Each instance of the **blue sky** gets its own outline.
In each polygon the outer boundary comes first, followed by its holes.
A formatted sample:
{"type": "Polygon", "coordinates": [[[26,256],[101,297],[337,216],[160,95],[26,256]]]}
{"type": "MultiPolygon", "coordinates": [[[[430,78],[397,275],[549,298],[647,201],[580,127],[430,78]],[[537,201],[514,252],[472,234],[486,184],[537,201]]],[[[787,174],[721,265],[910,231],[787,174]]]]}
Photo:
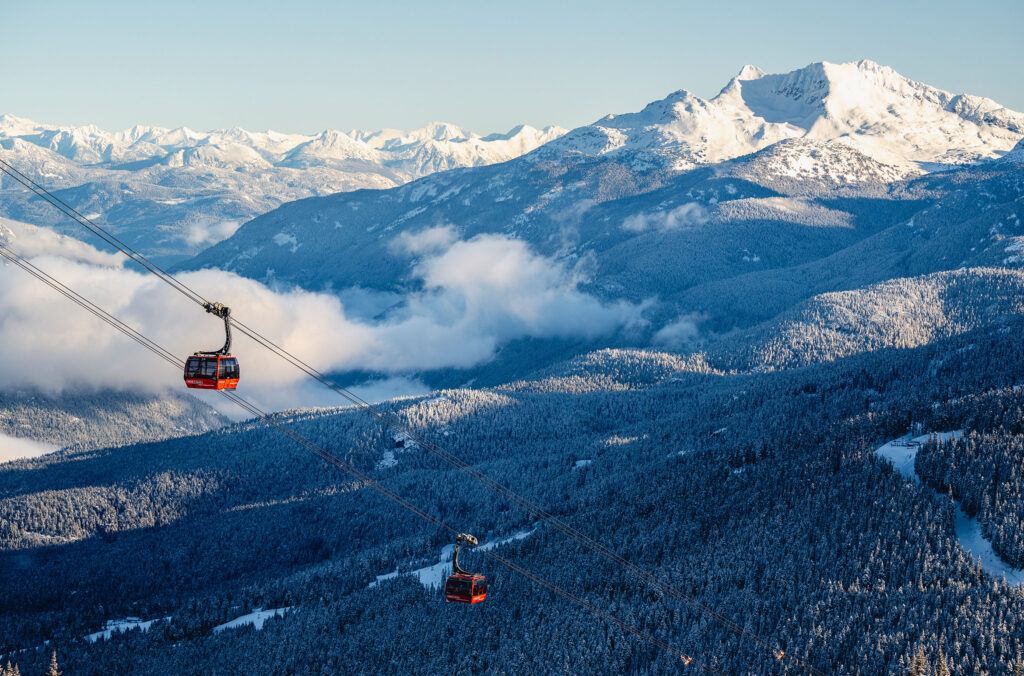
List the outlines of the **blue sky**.
{"type": "Polygon", "coordinates": [[[883,2],[630,2],[578,1],[365,2],[218,0],[165,2],[102,0],[88,2],[41,1],[4,4],[0,29],[0,111],[57,124],[93,123],[110,130],[139,123],[207,129],[232,126],[308,133],[327,128],[417,127],[435,119],[453,122],[480,132],[503,131],[520,122],[571,127],[593,121],[606,113],[632,111],[681,87],[705,97],[715,94],[746,62],[777,73],[822,60],[838,62],[868,58],[893,67],[905,75],[948,90],[988,96],[1013,109],[1024,110],[1024,48],[1018,31],[1024,23],[1024,1],[1004,0],[976,3],[914,0],[883,2]]]}

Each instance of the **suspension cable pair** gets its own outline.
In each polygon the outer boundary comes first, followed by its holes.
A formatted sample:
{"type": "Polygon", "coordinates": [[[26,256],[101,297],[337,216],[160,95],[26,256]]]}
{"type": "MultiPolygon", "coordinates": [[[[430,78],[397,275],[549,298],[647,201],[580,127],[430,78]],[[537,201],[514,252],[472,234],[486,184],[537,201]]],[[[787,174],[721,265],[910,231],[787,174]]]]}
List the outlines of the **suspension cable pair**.
{"type": "MultiPolygon", "coordinates": [[[[380,421],[417,442],[426,450],[529,513],[579,542],[589,549],[664,593],[685,603],[699,613],[707,616],[739,636],[759,646],[779,661],[789,661],[816,676],[823,673],[811,664],[791,653],[780,650],[761,636],[680,590],[667,581],[649,572],[497,481],[425,437],[400,419],[370,403],[231,315],[230,321],[239,331],[380,421]]],[[[4,160],[0,159],[0,170],[124,254],[129,258],[170,285],[191,300],[204,307],[210,304],[204,297],[127,245],[107,230],[101,227],[4,160]]]]}
{"type": "MultiPolygon", "coordinates": [[[[307,438],[282,424],[279,420],[231,390],[219,390],[224,397],[250,414],[278,430],[323,460],[349,474],[363,486],[371,489],[432,524],[459,538],[466,538],[459,531],[439,518],[430,514],[307,438]]],[[[156,355],[176,368],[184,367],[184,362],[168,350],[42,270],[0,241],[0,257],[6,259],[156,355]]],[[[699,660],[632,624],[628,623],[557,585],[488,549],[480,549],[484,555],[550,590],[556,594],[593,613],[638,638],[677,656],[684,665],[694,664],[712,673],[725,674],[712,665],[699,660]]]]}

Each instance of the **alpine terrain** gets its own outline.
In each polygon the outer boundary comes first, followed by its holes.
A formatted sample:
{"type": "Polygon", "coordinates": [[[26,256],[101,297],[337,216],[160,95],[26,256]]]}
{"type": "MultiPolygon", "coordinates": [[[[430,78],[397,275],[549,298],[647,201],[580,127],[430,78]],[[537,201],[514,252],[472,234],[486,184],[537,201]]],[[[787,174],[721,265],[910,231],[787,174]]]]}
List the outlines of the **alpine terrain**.
{"type": "MultiPolygon", "coordinates": [[[[13,164],[87,216],[98,219],[126,241],[160,260],[178,260],[226,237],[247,220],[292,199],[364,188],[389,188],[433,172],[506,161],[557,137],[565,131],[554,126],[540,130],[522,124],[506,132],[481,136],[451,124],[438,122],[410,131],[387,129],[374,132],[326,130],[312,136],[235,128],[204,132],[139,125],[113,133],[92,126],[70,127],[44,124],[6,114],[0,116],[0,158],[13,164]]],[[[70,231],[60,215],[36,200],[28,200],[9,177],[0,177],[0,216],[70,231]]]]}
{"type": "Polygon", "coordinates": [[[984,97],[942,91],[870,61],[814,64],[778,75],[748,65],[708,100],[681,90],[640,109],[570,130],[520,128],[483,138],[444,124],[413,132],[325,132],[315,137],[139,128],[115,134],[1,119],[0,158],[168,267],[174,278],[135,267],[4,173],[0,242],[43,272],[30,276],[12,255],[0,270],[0,371],[0,434],[57,448],[0,464],[0,661],[35,675],[58,659],[65,673],[496,674],[1020,674],[1024,659],[1024,116],[984,97]],[[224,336],[207,300],[230,304],[231,347],[240,375],[192,374],[221,392],[184,388],[181,368],[197,342],[212,346],[224,336]],[[42,341],[56,374],[50,383],[28,384],[26,334],[42,341]],[[96,303],[74,306],[47,274],[96,303]],[[91,363],[124,365],[117,378],[97,377],[91,363]]]}

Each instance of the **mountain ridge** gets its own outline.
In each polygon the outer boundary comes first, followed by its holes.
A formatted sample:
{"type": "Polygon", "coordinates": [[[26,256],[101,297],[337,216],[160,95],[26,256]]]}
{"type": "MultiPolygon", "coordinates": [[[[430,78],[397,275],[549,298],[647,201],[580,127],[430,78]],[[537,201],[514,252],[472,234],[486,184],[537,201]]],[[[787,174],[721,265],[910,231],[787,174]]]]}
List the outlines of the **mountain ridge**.
{"type": "MultiPolygon", "coordinates": [[[[446,122],[432,122],[420,128],[410,130],[382,129],[374,131],[326,129],[314,134],[284,133],[272,130],[252,131],[240,127],[220,128],[201,133],[186,127],[169,128],[139,124],[119,131],[106,131],[93,124],[75,126],[46,124],[6,113],[0,115],[0,138],[18,138],[80,163],[105,164],[146,159],[159,160],[173,153],[190,148],[236,144],[250,148],[271,164],[286,158],[301,146],[321,146],[329,152],[324,159],[369,159],[382,162],[415,178],[429,172],[407,161],[412,155],[408,153],[392,157],[390,151],[412,145],[430,144],[436,151],[465,157],[454,149],[459,144],[469,144],[477,150],[476,164],[490,163],[511,157],[509,148],[502,147],[507,141],[525,147],[538,145],[563,133],[564,129],[553,124],[539,129],[525,124],[516,125],[507,132],[495,132],[481,135],[446,122]],[[349,152],[339,157],[336,151],[340,148],[349,152]]],[[[452,166],[466,166],[453,160],[452,166]]]]}
{"type": "MultiPolygon", "coordinates": [[[[507,133],[482,136],[445,123],[433,123],[415,131],[346,132],[327,130],[311,136],[270,131],[253,132],[237,127],[209,132],[138,125],[114,133],[91,125],[72,127],[44,124],[7,114],[0,115],[0,157],[83,212],[97,216],[131,246],[164,263],[193,255],[231,232],[245,221],[292,200],[365,188],[381,189],[398,186],[423,175],[465,166],[481,166],[514,158],[561,134],[565,130],[552,126],[541,129],[519,124],[507,133]]],[[[67,234],[78,235],[58,214],[33,203],[29,195],[11,179],[0,176],[0,216],[54,227],[67,234]]]]}
{"type": "Polygon", "coordinates": [[[684,90],[676,91],[634,113],[608,115],[591,124],[573,130],[544,149],[595,155],[630,152],[670,151],[662,164],[679,170],[753,153],[781,140],[804,137],[821,141],[840,140],[883,162],[901,166],[908,176],[940,165],[963,164],[993,158],[1009,150],[1024,133],[1024,115],[984,97],[952,93],[906,78],[893,69],[868,60],[839,64],[820,61],[787,73],[769,74],[753,66],[744,66],[715,97],[704,99],[684,90]]]}
{"type": "MultiPolygon", "coordinates": [[[[782,109],[789,121],[757,123],[784,138],[746,154],[678,170],[690,149],[686,127],[691,112],[715,107],[683,90],[627,116],[608,116],[507,163],[434,174],[395,189],[346,193],[291,203],[251,221],[226,240],[179,266],[182,271],[217,266],[286,290],[293,287],[338,294],[346,303],[352,289],[376,294],[400,311],[403,296],[418,291],[417,258],[397,252],[395,242],[443,231],[445,242],[470,242],[479,236],[525,242],[536,254],[581,271],[581,289],[605,302],[625,301],[643,307],[650,330],[641,337],[613,337],[604,345],[617,348],[638,340],[711,339],[764,322],[811,296],[875,284],[893,277],[938,272],[962,266],[1021,266],[1023,232],[1015,197],[1023,176],[1013,160],[1021,143],[1012,122],[987,129],[989,157],[968,165],[938,163],[949,150],[917,158],[933,160],[932,172],[901,151],[902,137],[877,153],[878,143],[895,137],[887,131],[907,115],[883,118],[862,143],[834,133],[833,116],[855,97],[834,90],[849,79],[891,92],[910,91],[908,102],[896,113],[925,109],[957,124],[976,124],[944,109],[963,105],[963,99],[914,82],[870,61],[836,66],[824,63],[777,77],[746,67],[721,96],[755,98],[760,111],[780,97],[797,105],[782,109]],[[603,133],[616,124],[624,130],[618,138],[603,133]],[[776,93],[749,92],[750,82],[776,93]]],[[[544,348],[511,345],[508,360],[547,359],[544,348]]],[[[879,95],[851,109],[863,120],[876,117],[879,95]]],[[[493,370],[514,378],[513,365],[493,363],[493,370]]],[[[973,103],[970,116],[998,105],[973,103]]],[[[466,378],[484,378],[479,369],[465,373],[466,378]]]]}

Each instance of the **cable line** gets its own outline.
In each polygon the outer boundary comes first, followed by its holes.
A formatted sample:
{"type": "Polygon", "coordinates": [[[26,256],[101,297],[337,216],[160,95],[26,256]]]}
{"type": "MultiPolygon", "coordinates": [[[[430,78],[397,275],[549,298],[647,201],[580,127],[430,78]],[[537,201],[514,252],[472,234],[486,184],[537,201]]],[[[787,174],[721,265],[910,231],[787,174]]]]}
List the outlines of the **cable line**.
{"type": "Polygon", "coordinates": [[[110,245],[119,250],[136,263],[169,284],[192,301],[202,305],[207,302],[202,296],[152,262],[111,233],[97,224],[74,208],[18,170],[6,160],[0,159],[0,172],[4,173],[78,223],[110,245]]]}
{"type": "MultiPolygon", "coordinates": [[[[425,437],[406,423],[360,397],[232,315],[230,321],[239,331],[380,421],[416,441],[429,452],[539,519],[544,521],[599,555],[655,588],[682,602],[743,638],[767,651],[778,661],[787,660],[816,676],[823,673],[813,665],[795,655],[783,651],[756,633],[675,587],[669,582],[651,573],[552,514],[539,505],[517,493],[425,437]]],[[[128,246],[5,161],[0,158],[0,171],[11,177],[125,254],[134,261],[166,282],[198,304],[205,305],[210,303],[199,294],[128,246]]]]}
{"type": "MultiPolygon", "coordinates": [[[[382,484],[308,439],[283,425],[280,421],[230,390],[220,390],[221,394],[244,410],[274,427],[325,461],[349,474],[364,486],[372,489],[430,523],[454,535],[460,532],[441,519],[426,512],[382,484]]],[[[0,241],[0,256],[11,262],[60,293],[70,300],[177,368],[183,368],[184,362],[169,351],[40,269],[0,241]]],[[[713,673],[724,674],[719,669],[676,648],[670,644],[619,618],[578,596],[490,550],[478,550],[486,556],[550,590],[558,595],[595,614],[638,638],[677,656],[685,666],[693,664],[713,673]]]]}

